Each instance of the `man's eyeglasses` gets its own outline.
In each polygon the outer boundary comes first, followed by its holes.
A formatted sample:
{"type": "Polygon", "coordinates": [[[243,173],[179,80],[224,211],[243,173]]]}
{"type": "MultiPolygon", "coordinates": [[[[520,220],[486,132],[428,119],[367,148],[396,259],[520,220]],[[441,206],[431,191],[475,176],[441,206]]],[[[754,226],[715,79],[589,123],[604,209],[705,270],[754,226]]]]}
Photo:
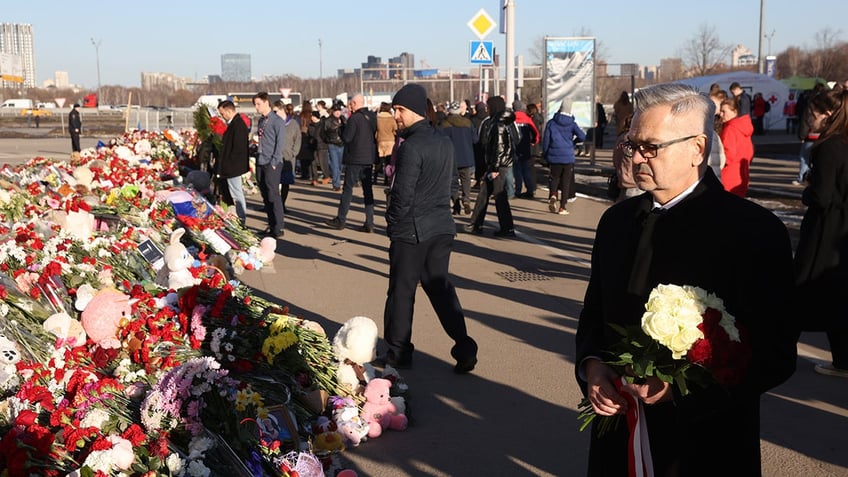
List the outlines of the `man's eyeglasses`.
{"type": "Polygon", "coordinates": [[[657,157],[659,150],[672,145],[689,140],[698,136],[697,134],[680,138],[657,144],[647,143],[635,143],[629,140],[622,142],[619,146],[624,155],[628,158],[632,158],[637,150],[642,157],[646,159],[652,159],[657,157]]]}

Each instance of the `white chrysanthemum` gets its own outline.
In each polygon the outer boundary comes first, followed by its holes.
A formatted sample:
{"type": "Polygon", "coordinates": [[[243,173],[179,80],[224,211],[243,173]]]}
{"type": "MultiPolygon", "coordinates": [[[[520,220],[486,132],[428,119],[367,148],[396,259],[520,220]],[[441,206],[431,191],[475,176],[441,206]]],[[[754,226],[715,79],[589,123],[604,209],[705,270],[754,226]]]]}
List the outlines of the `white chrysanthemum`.
{"type": "Polygon", "coordinates": [[[174,474],[180,474],[184,469],[184,461],[176,453],[172,453],[166,458],[165,463],[170,472],[174,474]]]}
{"type": "Polygon", "coordinates": [[[214,441],[208,437],[199,436],[192,439],[189,445],[189,458],[194,459],[201,458],[205,456],[205,452],[210,449],[214,446],[214,441]]]}
{"type": "Polygon", "coordinates": [[[212,471],[207,467],[200,461],[195,460],[190,463],[187,470],[188,474],[194,477],[208,477],[212,471]]]}
{"type": "Polygon", "coordinates": [[[81,427],[93,427],[102,428],[105,423],[109,420],[109,414],[104,411],[100,409],[95,408],[86,413],[85,417],[81,420],[81,427]]]}

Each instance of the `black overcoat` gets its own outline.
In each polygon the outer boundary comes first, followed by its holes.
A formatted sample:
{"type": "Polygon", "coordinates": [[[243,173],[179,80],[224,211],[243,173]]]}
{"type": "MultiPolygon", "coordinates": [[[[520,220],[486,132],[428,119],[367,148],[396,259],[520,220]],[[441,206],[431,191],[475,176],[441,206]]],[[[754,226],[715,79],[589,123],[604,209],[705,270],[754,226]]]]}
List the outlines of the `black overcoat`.
{"type": "Polygon", "coordinates": [[[809,184],[802,194],[802,201],[807,207],[800,229],[799,240],[795,255],[796,281],[799,288],[799,310],[802,329],[812,331],[848,331],[848,322],[845,318],[848,308],[844,299],[848,291],[848,144],[845,137],[831,137],[814,146],[812,150],[809,184]]]}
{"type": "Polygon", "coordinates": [[[228,125],[223,135],[219,164],[217,173],[223,178],[230,178],[240,176],[249,171],[249,132],[247,126],[241,116],[241,114],[236,114],[228,125]]]}
{"type": "MultiPolygon", "coordinates": [[[[652,204],[652,196],[647,193],[611,206],[600,219],[592,254],[592,269],[576,336],[576,364],[589,356],[604,356],[604,351],[621,338],[607,324],[639,325],[650,290],[660,283],[698,286],[723,298],[726,310],[748,329],[753,356],[751,365],[742,384],[729,390],[716,386],[704,389],[695,388],[688,396],[676,395],[674,402],[645,406],[656,475],[760,475],[759,405],[761,393],[785,381],[795,370],[797,334],[789,323],[787,303],[793,289],[792,252],[787,229],[773,213],[754,203],[726,192],[710,169],[689,196],[663,214],[656,223],[651,241],[653,257],[645,280],[636,287],[637,292],[628,292],[628,283],[644,219],[652,204]]],[[[626,476],[626,425],[620,425],[617,431],[598,438],[593,428],[588,475],[626,476]]],[[[577,379],[584,392],[586,384],[578,374],[577,379]]]]}

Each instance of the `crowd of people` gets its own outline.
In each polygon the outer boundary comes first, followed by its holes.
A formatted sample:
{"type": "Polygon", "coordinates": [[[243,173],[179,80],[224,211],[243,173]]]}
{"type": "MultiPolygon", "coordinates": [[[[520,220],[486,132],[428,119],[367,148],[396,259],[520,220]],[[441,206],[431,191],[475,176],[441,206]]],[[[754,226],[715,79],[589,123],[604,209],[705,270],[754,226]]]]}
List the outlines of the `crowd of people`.
{"type": "MultiPolygon", "coordinates": [[[[814,367],[821,374],[848,378],[848,328],[844,324],[841,296],[848,288],[848,107],[848,83],[806,93],[789,110],[801,119],[796,131],[802,140],[803,202],[807,207],[795,252],[785,225],[771,212],[746,198],[754,152],[751,137],[763,128],[757,119],[760,95],[751,98],[737,82],[724,91],[717,83],[707,95],[682,84],[660,84],[620,95],[614,106],[615,142],[612,152],[621,192],[596,225],[590,276],[576,332],[575,380],[598,416],[624,415],[641,405],[651,446],[646,459],[656,475],[760,475],[759,397],[793,375],[797,360],[797,341],[801,331],[826,331],[833,361],[814,367]],[[619,339],[614,328],[639,324],[653,289],[664,282],[698,286],[718,296],[739,325],[750,355],[739,382],[729,389],[715,382],[688,394],[656,376],[629,381],[608,358],[619,339]],[[709,453],[722,454],[722,459],[702,459],[709,453]]],[[[258,117],[256,151],[250,152],[250,122],[228,101],[220,102],[217,112],[227,125],[215,173],[223,178],[239,219],[244,224],[246,207],[240,177],[248,170],[248,155],[256,156],[256,175],[267,220],[266,236],[283,238],[288,190],[298,177],[312,186],[329,185],[340,194],[338,212],[324,222],[332,229],[345,229],[355,188],[361,185],[365,215],[360,232],[374,233],[375,204],[373,186],[381,181],[386,189],[386,233],[389,238],[389,279],[383,322],[386,349],[374,363],[408,370],[413,364],[412,324],[416,289],[420,283],[453,345],[450,351],[458,375],[474,370],[479,345],[467,332],[464,313],[448,272],[458,216],[469,215],[464,231],[481,235],[489,202],[493,196],[499,225],[495,237],[517,237],[510,200],[535,197],[538,160],[549,166],[547,202],[551,213],[568,216],[567,206],[574,195],[574,165],[582,142],[602,148],[606,115],[602,108],[589,136],[571,113],[572,103],[566,99],[546,122],[537,105],[491,96],[484,102],[433,103],[422,85],[408,84],[375,110],[367,108],[363,94],[354,94],[347,103],[304,105],[300,112],[259,92],[252,100],[258,117]]],[[[589,458],[589,475],[627,475],[631,450],[628,426],[599,432],[594,421],[589,458]]]]}
{"type": "MultiPolygon", "coordinates": [[[[263,235],[280,238],[285,234],[286,201],[291,187],[298,179],[316,187],[330,184],[334,192],[341,192],[337,215],[324,220],[326,226],[340,230],[345,228],[355,187],[362,187],[365,216],[359,231],[370,233],[374,231],[374,186],[382,182],[388,203],[396,166],[396,152],[403,139],[392,104],[384,102],[372,110],[366,106],[363,94],[354,94],[347,103],[337,100],[329,106],[323,101],[304,103],[299,111],[279,100],[271,104],[267,93],[259,93],[252,99],[258,118],[255,134],[251,135],[250,119],[245,113],[237,114],[232,101],[221,101],[216,114],[234,129],[226,134],[225,146],[216,155],[213,173],[218,184],[218,198],[235,208],[240,221],[244,223],[246,215],[244,194],[235,183],[248,164],[248,156],[256,157],[256,176],[267,220],[263,235]]],[[[428,98],[426,117],[429,124],[453,143],[455,172],[450,204],[454,216],[469,215],[465,230],[477,234],[482,233],[489,199],[494,198],[499,225],[494,235],[500,237],[516,237],[509,201],[517,199],[536,199],[542,164],[548,168],[546,201],[552,213],[568,216],[567,204],[576,200],[574,164],[583,147],[601,148],[607,118],[602,104],[598,101],[599,120],[589,129],[577,124],[567,100],[547,122],[536,104],[516,100],[509,106],[501,96],[492,96],[484,102],[461,101],[434,103],[428,98]]]]}

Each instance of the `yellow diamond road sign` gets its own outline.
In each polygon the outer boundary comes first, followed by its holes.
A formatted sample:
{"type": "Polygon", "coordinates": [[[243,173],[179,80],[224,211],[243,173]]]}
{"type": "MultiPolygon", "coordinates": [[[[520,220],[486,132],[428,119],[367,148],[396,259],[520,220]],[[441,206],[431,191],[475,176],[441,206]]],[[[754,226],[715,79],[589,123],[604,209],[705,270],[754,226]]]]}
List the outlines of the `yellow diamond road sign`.
{"type": "Polygon", "coordinates": [[[480,9],[469,21],[467,24],[470,29],[482,40],[497,26],[495,22],[484,9],[480,9]]]}

